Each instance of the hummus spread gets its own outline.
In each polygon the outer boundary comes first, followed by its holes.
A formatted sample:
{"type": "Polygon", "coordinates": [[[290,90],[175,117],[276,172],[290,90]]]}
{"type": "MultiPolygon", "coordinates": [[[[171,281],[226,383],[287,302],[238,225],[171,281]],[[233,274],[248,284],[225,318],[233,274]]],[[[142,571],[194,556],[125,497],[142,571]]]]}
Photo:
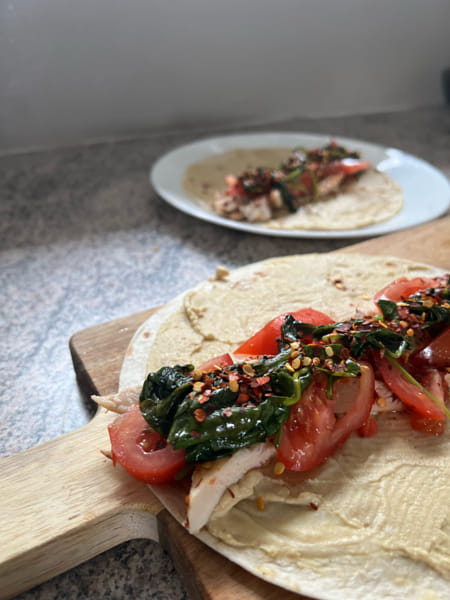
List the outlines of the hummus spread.
{"type": "Polygon", "coordinates": [[[337,321],[356,315],[374,313],[373,292],[400,276],[413,277],[423,274],[423,265],[398,259],[337,254],[332,257],[326,255],[310,254],[269,259],[253,266],[232,271],[227,278],[221,273],[219,277],[202,283],[184,294],[182,299],[177,299],[169,306],[171,317],[165,315],[155,334],[156,338],[150,343],[147,358],[147,373],[168,364],[200,364],[211,357],[234,350],[276,315],[306,307],[319,307],[337,321]]]}
{"type": "Polygon", "coordinates": [[[289,473],[276,478],[271,470],[250,472],[238,483],[231,486],[231,494],[224,495],[208,524],[208,531],[229,545],[259,548],[274,558],[289,558],[299,566],[321,571],[331,559],[334,565],[351,562],[356,556],[363,558],[402,556],[427,564],[445,578],[450,579],[450,506],[447,499],[450,489],[450,437],[448,433],[438,438],[412,432],[407,415],[385,416],[378,417],[379,431],[373,438],[351,437],[344,447],[322,466],[300,478],[289,473]],[[258,510],[257,500],[260,496],[264,502],[264,510],[258,510]]]}
{"type": "MultiPolygon", "coordinates": [[[[265,226],[273,229],[298,230],[305,229],[332,230],[355,229],[387,220],[399,212],[403,205],[403,193],[401,188],[388,174],[370,168],[356,180],[343,185],[338,194],[332,194],[328,197],[302,206],[294,214],[290,214],[261,223],[265,226]]],[[[275,168],[292,153],[288,148],[256,148],[254,149],[237,149],[208,157],[189,166],[186,171],[183,180],[183,188],[187,195],[197,201],[205,208],[212,209],[216,195],[222,192],[226,186],[225,177],[229,174],[237,175],[247,170],[259,167],[268,168],[275,168]]]]}

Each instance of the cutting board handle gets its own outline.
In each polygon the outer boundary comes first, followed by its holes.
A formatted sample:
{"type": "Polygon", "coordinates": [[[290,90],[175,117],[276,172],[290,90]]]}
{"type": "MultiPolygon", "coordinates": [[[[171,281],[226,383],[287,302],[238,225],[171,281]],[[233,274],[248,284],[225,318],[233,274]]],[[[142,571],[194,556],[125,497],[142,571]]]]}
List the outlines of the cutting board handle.
{"type": "Polygon", "coordinates": [[[137,538],[158,539],[156,514],[163,508],[145,485],[133,480],[120,467],[114,468],[110,459],[103,454],[110,446],[106,427],[113,417],[101,410],[90,423],[80,429],[34,448],[0,461],[0,599],[10,598],[127,540],[137,538]]]}

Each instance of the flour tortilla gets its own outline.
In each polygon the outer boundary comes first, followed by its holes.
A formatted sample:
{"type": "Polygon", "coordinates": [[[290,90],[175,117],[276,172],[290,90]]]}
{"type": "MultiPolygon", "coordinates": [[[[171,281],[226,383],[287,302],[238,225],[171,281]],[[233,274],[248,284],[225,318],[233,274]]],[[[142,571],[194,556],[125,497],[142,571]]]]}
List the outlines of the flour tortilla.
{"type": "MultiPolygon", "coordinates": [[[[399,212],[403,205],[403,189],[387,174],[372,168],[356,179],[343,185],[338,193],[300,207],[296,213],[291,214],[260,223],[268,228],[288,230],[339,230],[356,229],[388,220],[399,212]]],[[[183,179],[183,186],[186,193],[206,208],[210,209],[216,195],[225,189],[225,176],[229,174],[239,174],[245,170],[260,167],[272,167],[279,164],[291,154],[290,150],[281,148],[259,148],[254,149],[238,149],[204,159],[189,166],[183,179]]]]}
{"type": "MultiPolygon", "coordinates": [[[[226,277],[213,278],[201,283],[172,301],[143,324],[133,338],[123,364],[120,380],[120,389],[141,384],[149,370],[155,370],[164,364],[192,362],[198,364],[207,358],[235,348],[274,316],[287,311],[312,306],[338,320],[373,311],[372,297],[375,292],[398,277],[433,276],[441,272],[433,267],[392,257],[378,257],[339,253],[326,255],[314,254],[270,259],[235,270],[226,277]]],[[[331,561],[324,557],[301,564],[292,555],[278,556],[273,552],[234,541],[226,543],[212,534],[206,527],[197,536],[208,545],[258,577],[304,595],[323,600],[389,599],[436,600],[450,598],[450,582],[420,560],[413,560],[398,552],[358,554],[342,552],[333,553],[331,561]]],[[[151,489],[180,523],[185,524],[186,514],[184,500],[186,491],[181,484],[156,486],[151,489]]],[[[271,505],[267,514],[249,509],[247,500],[233,508],[240,519],[249,517],[260,529],[266,528],[269,542],[275,536],[270,524],[277,522],[276,511],[285,511],[285,505],[271,505]]],[[[439,508],[448,504],[444,499],[448,488],[444,484],[443,489],[437,490],[435,500],[439,508]]],[[[433,445],[435,438],[422,436],[417,438],[433,445]]],[[[220,517],[211,523],[220,531],[220,517]]],[[[353,436],[357,444],[371,443],[353,436]]],[[[406,435],[419,436],[408,429],[406,435]]],[[[279,545],[287,541],[280,535],[279,545]]],[[[440,438],[437,445],[449,442],[440,438]]],[[[345,448],[353,443],[351,437],[345,448]]],[[[333,466],[332,459],[326,464],[333,466]]]]}

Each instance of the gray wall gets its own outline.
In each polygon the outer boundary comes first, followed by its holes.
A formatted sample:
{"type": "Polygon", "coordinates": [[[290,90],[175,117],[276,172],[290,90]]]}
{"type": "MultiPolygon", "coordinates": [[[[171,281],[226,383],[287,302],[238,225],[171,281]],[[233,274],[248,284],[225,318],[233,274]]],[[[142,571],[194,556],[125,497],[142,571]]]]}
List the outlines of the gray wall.
{"type": "Polygon", "coordinates": [[[69,144],[121,136],[130,136],[168,129],[189,128],[206,129],[210,126],[262,122],[297,116],[314,116],[381,111],[443,103],[439,73],[450,64],[450,0],[11,0],[0,0],[0,151],[69,144]]]}

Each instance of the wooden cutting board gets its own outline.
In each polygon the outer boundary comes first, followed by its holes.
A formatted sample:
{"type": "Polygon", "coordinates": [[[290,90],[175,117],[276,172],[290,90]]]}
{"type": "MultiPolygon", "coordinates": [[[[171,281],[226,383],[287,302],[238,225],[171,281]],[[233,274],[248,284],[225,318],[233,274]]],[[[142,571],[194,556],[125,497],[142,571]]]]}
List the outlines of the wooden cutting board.
{"type": "MultiPolygon", "coordinates": [[[[170,554],[191,598],[202,600],[223,600],[240,597],[252,600],[276,600],[282,592],[283,600],[300,600],[301,596],[284,591],[255,577],[216,553],[188,534],[162,507],[146,486],[133,480],[119,468],[113,469],[109,460],[101,452],[110,449],[106,426],[115,416],[101,411],[84,427],[40,446],[1,461],[0,478],[0,512],[2,524],[0,536],[0,598],[10,598],[126,540],[142,537],[158,540],[170,554]]],[[[156,308],[76,333],[70,340],[70,348],[79,384],[86,395],[116,392],[121,364],[129,341],[137,328],[156,308]]],[[[421,226],[347,247],[339,252],[393,255],[429,263],[447,270],[450,266],[450,216],[421,226]]]]}

